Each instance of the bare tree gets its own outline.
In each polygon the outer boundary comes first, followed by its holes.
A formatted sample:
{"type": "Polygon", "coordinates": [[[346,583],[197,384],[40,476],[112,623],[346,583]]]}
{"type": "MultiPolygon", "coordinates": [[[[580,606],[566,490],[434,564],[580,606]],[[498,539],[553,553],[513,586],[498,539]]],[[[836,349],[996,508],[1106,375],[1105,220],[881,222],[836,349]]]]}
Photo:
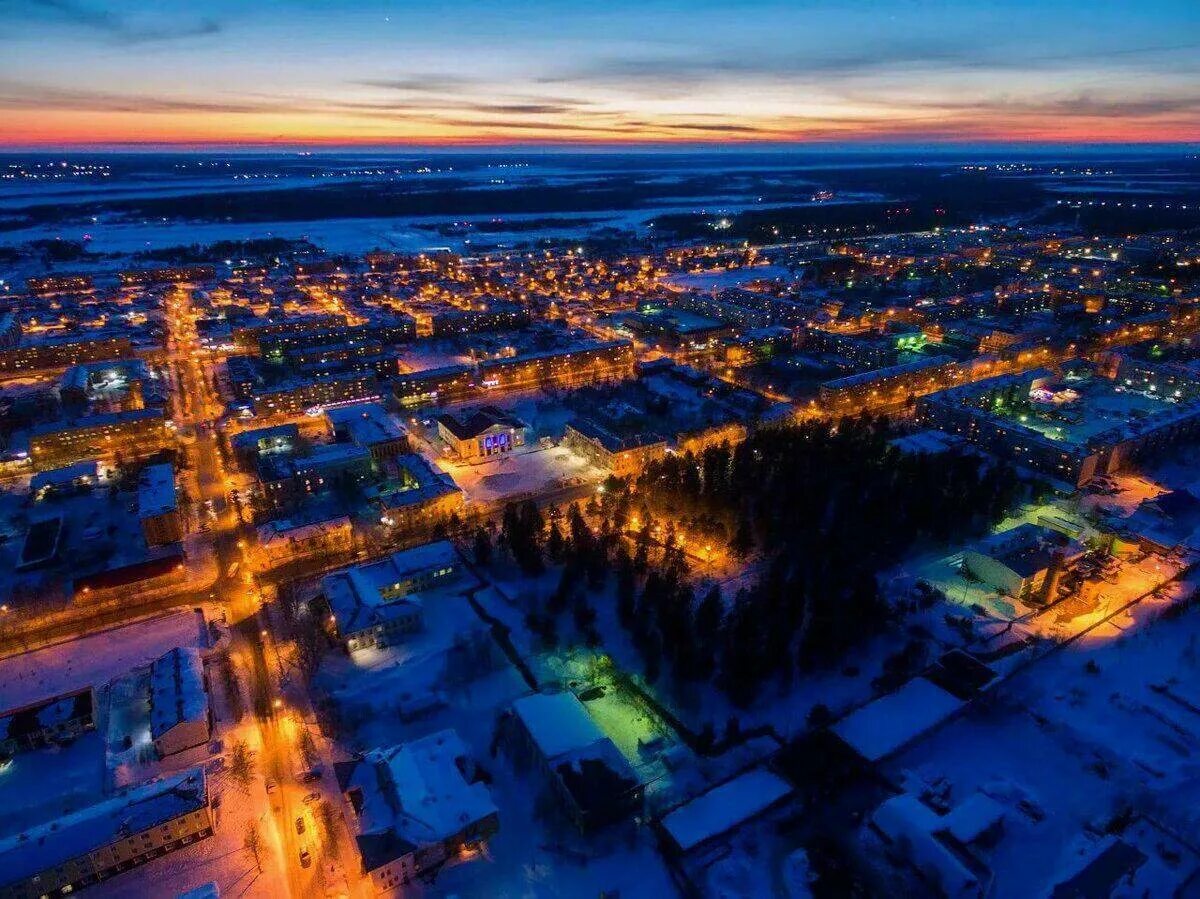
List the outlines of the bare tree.
{"type": "Polygon", "coordinates": [[[251,821],[245,834],[243,845],[253,855],[257,869],[261,874],[262,868],[260,856],[261,840],[261,835],[255,823],[251,821]]]}
{"type": "Polygon", "coordinates": [[[229,770],[235,781],[244,787],[248,784],[254,774],[254,766],[247,745],[244,740],[237,740],[232,747],[230,755],[229,770]]]}

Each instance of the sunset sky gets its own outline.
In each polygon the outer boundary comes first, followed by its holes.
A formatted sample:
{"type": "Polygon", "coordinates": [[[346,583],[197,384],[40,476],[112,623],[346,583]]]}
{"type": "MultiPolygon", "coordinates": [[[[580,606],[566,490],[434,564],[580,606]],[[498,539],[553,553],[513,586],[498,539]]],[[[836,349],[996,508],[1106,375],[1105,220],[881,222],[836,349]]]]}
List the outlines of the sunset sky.
{"type": "Polygon", "coordinates": [[[553,2],[547,0],[335,3],[312,0],[148,2],[144,0],[0,0],[0,144],[12,146],[113,143],[482,144],[788,141],[1200,141],[1200,0],[956,2],[929,0],[738,2],[734,0],[553,2]]]}

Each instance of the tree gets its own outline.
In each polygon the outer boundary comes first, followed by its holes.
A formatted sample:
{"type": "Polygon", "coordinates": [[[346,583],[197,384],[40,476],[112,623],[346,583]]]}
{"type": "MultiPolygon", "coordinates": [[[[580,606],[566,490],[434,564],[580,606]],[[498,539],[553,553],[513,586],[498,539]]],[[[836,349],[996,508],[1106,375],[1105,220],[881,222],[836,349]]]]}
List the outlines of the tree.
{"type": "Polygon", "coordinates": [[[562,561],[565,555],[566,549],[566,542],[563,536],[561,528],[557,519],[551,522],[546,546],[547,554],[552,562],[558,563],[562,561]]]}
{"type": "Polygon", "coordinates": [[[262,869],[260,856],[261,842],[261,838],[260,833],[255,823],[251,822],[248,826],[247,830],[244,836],[243,845],[253,856],[257,870],[261,873],[262,869]]]}
{"type": "Polygon", "coordinates": [[[656,634],[650,633],[642,643],[642,654],[644,665],[644,676],[647,683],[652,685],[657,682],[661,672],[661,661],[662,653],[661,642],[656,634]]]}
{"type": "Polygon", "coordinates": [[[616,593],[617,613],[619,622],[627,629],[631,626],[635,615],[636,599],[636,577],[633,563],[625,549],[620,549],[616,561],[616,593]]]}
{"type": "Polygon", "coordinates": [[[476,564],[486,568],[490,563],[492,555],[492,544],[491,539],[487,531],[482,527],[477,527],[475,531],[473,543],[473,553],[476,564]]]}
{"type": "Polygon", "coordinates": [[[817,703],[812,706],[806,717],[806,723],[809,728],[816,729],[827,727],[833,722],[833,715],[828,706],[822,703],[817,703]]]}
{"type": "Polygon", "coordinates": [[[229,764],[230,774],[237,783],[244,787],[249,783],[254,773],[254,766],[246,742],[240,739],[235,741],[231,749],[229,764]]]}
{"type": "Polygon", "coordinates": [[[743,516],[739,520],[736,530],[730,544],[731,551],[740,558],[745,558],[752,550],[754,546],[753,532],[748,518],[743,516]]]}

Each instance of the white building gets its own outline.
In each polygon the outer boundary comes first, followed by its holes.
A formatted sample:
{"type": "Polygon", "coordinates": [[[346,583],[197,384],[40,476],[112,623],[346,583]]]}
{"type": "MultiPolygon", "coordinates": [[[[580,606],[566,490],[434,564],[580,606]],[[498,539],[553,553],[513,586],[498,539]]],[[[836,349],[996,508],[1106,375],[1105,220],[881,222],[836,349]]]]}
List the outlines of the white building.
{"type": "Polygon", "coordinates": [[[537,765],[548,780],[563,810],[581,831],[602,827],[637,813],[643,805],[645,787],[637,773],[613,742],[600,730],[577,697],[569,691],[536,693],[517,700],[512,706],[516,719],[520,724],[518,750],[537,765]]]}
{"type": "Polygon", "coordinates": [[[378,892],[393,890],[409,883],[416,875],[439,864],[463,846],[485,840],[499,830],[498,812],[485,785],[480,782],[466,746],[454,730],[445,730],[405,744],[372,750],[359,761],[336,765],[339,783],[358,823],[357,841],[364,869],[378,892]]]}
{"type": "Polygon", "coordinates": [[[160,756],[164,757],[207,743],[211,732],[211,716],[204,676],[203,662],[199,650],[193,647],[175,647],[151,664],[151,737],[160,756]]]}
{"type": "Polygon", "coordinates": [[[396,640],[421,629],[423,625],[423,603],[420,593],[452,584],[462,569],[462,560],[450,542],[443,540],[395,553],[382,559],[328,575],[322,581],[322,592],[330,608],[333,626],[349,652],[373,646],[386,647],[396,640]]]}

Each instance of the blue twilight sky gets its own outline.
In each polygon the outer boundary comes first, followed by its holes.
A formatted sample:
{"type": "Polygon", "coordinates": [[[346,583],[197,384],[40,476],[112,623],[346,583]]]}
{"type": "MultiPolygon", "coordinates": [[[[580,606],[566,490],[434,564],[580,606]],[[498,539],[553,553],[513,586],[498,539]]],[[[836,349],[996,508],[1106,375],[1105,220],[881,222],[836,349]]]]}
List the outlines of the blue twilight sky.
{"type": "Polygon", "coordinates": [[[638,0],[583,4],[542,0],[336,3],[311,0],[148,2],[144,0],[0,0],[0,143],[187,142],[469,143],[858,140],[1192,141],[1200,139],[1200,0],[1125,0],[1121,2],[878,0],[762,2],[638,0]]]}

